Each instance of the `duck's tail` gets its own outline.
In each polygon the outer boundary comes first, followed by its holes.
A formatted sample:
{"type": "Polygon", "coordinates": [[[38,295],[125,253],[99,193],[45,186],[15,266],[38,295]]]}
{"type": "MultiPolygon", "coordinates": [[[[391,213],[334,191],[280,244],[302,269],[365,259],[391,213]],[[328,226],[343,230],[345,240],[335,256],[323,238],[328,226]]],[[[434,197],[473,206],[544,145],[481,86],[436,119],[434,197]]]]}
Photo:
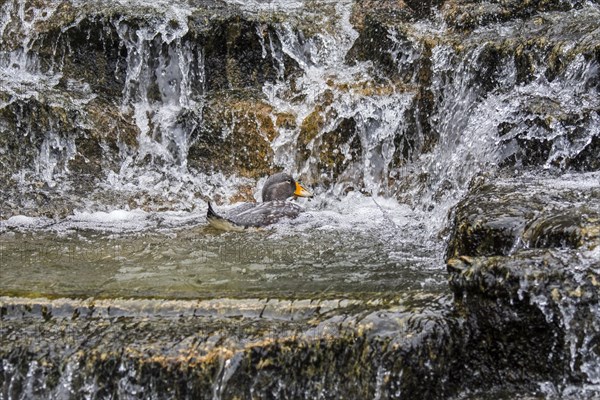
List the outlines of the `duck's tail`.
{"type": "Polygon", "coordinates": [[[207,214],[206,216],[209,221],[212,219],[216,219],[223,218],[217,214],[214,210],[210,201],[208,203],[208,207],[207,214]]]}
{"type": "Polygon", "coordinates": [[[208,202],[208,208],[206,216],[207,220],[211,226],[217,229],[227,231],[243,231],[245,228],[242,226],[237,225],[230,220],[216,213],[212,206],[211,202],[208,202]]]}

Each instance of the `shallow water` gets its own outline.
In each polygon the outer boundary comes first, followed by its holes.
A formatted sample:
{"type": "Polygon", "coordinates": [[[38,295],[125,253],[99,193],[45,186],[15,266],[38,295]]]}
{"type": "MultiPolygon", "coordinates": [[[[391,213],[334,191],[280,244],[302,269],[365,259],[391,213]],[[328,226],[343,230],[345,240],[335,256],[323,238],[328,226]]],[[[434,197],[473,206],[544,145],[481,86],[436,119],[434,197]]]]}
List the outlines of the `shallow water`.
{"type": "Polygon", "coordinates": [[[221,232],[207,226],[204,215],[200,213],[168,212],[157,213],[117,210],[111,212],[79,213],[58,221],[17,216],[4,221],[0,238],[1,256],[4,265],[0,290],[2,294],[83,297],[143,297],[180,299],[232,297],[237,298],[393,298],[404,292],[435,292],[444,290],[445,278],[441,257],[442,241],[429,238],[420,217],[411,210],[390,200],[353,196],[343,201],[328,201],[321,199],[304,203],[308,211],[295,220],[285,221],[270,229],[249,231],[240,233],[221,232]]]}

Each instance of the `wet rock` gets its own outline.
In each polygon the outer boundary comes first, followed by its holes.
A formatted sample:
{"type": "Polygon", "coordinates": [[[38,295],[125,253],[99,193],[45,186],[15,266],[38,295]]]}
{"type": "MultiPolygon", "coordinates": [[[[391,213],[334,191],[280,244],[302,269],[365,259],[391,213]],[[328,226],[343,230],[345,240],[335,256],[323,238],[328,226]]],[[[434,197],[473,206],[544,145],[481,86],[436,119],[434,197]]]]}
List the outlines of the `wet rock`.
{"type": "Polygon", "coordinates": [[[403,0],[414,12],[416,17],[421,18],[430,17],[434,11],[438,9],[440,5],[445,1],[441,0],[426,0],[422,1],[416,0],[403,0]]]}
{"type": "Polygon", "coordinates": [[[104,300],[99,308],[67,300],[44,301],[3,298],[2,315],[0,354],[4,361],[0,370],[0,382],[4,393],[19,397],[31,386],[45,396],[56,395],[64,390],[80,395],[125,397],[141,392],[155,398],[180,397],[208,398],[217,393],[221,399],[247,398],[249,392],[260,397],[296,398],[303,397],[313,398],[325,393],[332,397],[400,398],[400,394],[438,399],[456,391],[457,383],[448,379],[458,347],[450,336],[456,324],[434,309],[417,307],[409,312],[398,310],[373,310],[358,314],[319,313],[319,308],[312,307],[312,313],[290,319],[281,314],[275,319],[258,315],[252,316],[242,299],[231,311],[231,317],[203,315],[208,310],[198,303],[180,305],[157,301],[140,301],[144,308],[132,313],[118,300],[104,300]],[[235,315],[235,308],[244,311],[245,316],[235,315]],[[151,317],[142,316],[147,311],[151,311],[151,317]]]}
{"type": "Polygon", "coordinates": [[[597,120],[598,110],[592,109],[582,109],[569,112],[557,109],[555,104],[543,98],[541,99],[532,99],[530,108],[524,110],[528,115],[525,123],[516,124],[511,122],[502,123],[500,127],[501,144],[505,157],[500,165],[504,167],[529,168],[541,165],[551,166],[561,169],[580,171],[595,171],[600,167],[595,156],[597,150],[600,145],[600,138],[590,133],[597,120]],[[570,148],[566,151],[560,151],[565,146],[570,148]],[[547,108],[535,108],[545,104],[547,108]]]}
{"type": "MultiPolygon", "coordinates": [[[[399,23],[409,21],[415,18],[415,9],[408,4],[413,2],[406,2],[401,0],[395,1],[367,0],[360,0],[355,2],[351,19],[352,24],[360,30],[366,29],[369,30],[375,29],[373,32],[377,31],[377,27],[373,26],[373,21],[378,21],[390,25],[399,23]]],[[[422,4],[416,5],[418,8],[425,9],[430,2],[422,2],[422,4]]],[[[380,34],[377,38],[383,38],[380,34]]]]}
{"type": "Polygon", "coordinates": [[[67,2],[54,2],[47,0],[39,0],[23,2],[16,0],[8,0],[2,4],[11,17],[6,23],[3,34],[3,39],[2,48],[8,50],[14,50],[22,47],[32,33],[34,34],[59,29],[64,26],[71,24],[75,19],[77,14],[71,3],[67,2]],[[20,12],[21,5],[23,5],[23,10],[22,15],[20,12]],[[36,16],[36,11],[43,10],[36,16]]]}
{"type": "MultiPolygon", "coordinates": [[[[239,89],[262,86],[266,81],[276,81],[280,72],[272,59],[280,56],[284,65],[283,73],[287,76],[294,72],[294,62],[281,52],[281,44],[272,26],[265,22],[258,21],[249,16],[242,17],[241,12],[233,7],[226,8],[207,1],[206,8],[196,12],[186,21],[173,20],[170,25],[150,36],[145,35],[143,40],[148,40],[148,51],[154,54],[147,63],[156,63],[166,47],[174,47],[170,35],[176,36],[177,31],[188,31],[181,38],[182,46],[193,46],[192,53],[203,58],[191,60],[188,66],[193,92],[189,94],[193,99],[207,90],[239,89]]],[[[155,10],[146,10],[142,7],[127,9],[117,6],[94,9],[86,7],[77,8],[78,20],[72,21],[74,12],[71,5],[69,17],[63,17],[65,25],[40,26],[35,48],[45,64],[63,71],[63,79],[83,80],[91,85],[92,89],[113,99],[121,99],[127,76],[127,60],[133,57],[143,57],[143,54],[129,54],[133,51],[145,51],[143,48],[133,50],[127,43],[138,44],[138,31],[149,32],[157,28],[152,26],[155,10]]],[[[148,92],[150,100],[160,100],[157,86],[153,92],[151,87],[148,92]]],[[[152,70],[158,69],[158,65],[150,65],[152,70]]],[[[56,14],[63,12],[60,8],[56,14]]]]}
{"type": "MultiPolygon", "coordinates": [[[[354,23],[359,35],[347,57],[348,62],[369,61],[373,63],[377,72],[395,84],[411,82],[418,91],[411,108],[405,112],[406,129],[397,133],[394,139],[394,166],[401,166],[434,148],[440,135],[440,119],[448,118],[443,99],[452,95],[452,84],[467,79],[470,95],[484,101],[489,94],[508,93],[515,90],[515,85],[531,84],[541,71],[550,82],[571,81],[575,74],[582,74],[581,86],[576,97],[591,98],[598,81],[593,65],[597,63],[599,43],[595,33],[597,16],[582,9],[583,4],[560,2],[513,3],[445,2],[441,9],[447,18],[456,10],[467,13],[489,13],[490,19],[480,16],[473,19],[473,27],[481,27],[478,31],[447,32],[444,36],[431,36],[421,31],[415,31],[409,17],[401,18],[390,12],[378,12],[377,4],[355,8],[354,23]],[[460,77],[432,72],[432,47],[449,45],[455,53],[455,70],[462,70],[460,77]],[[497,28],[482,29],[493,21],[507,23],[516,19],[510,26],[515,30],[499,33],[497,28]],[[442,80],[449,85],[439,88],[432,84],[432,77],[437,81],[442,80]],[[511,83],[513,70],[517,81],[511,83]]],[[[598,144],[596,131],[598,104],[595,100],[583,102],[560,100],[548,91],[548,96],[538,95],[522,103],[514,113],[499,120],[496,127],[500,138],[501,166],[523,168],[543,166],[565,170],[592,171],[598,168],[594,154],[598,144]]],[[[408,6],[389,3],[389,7],[404,11],[408,6]]]]}
{"type": "Polygon", "coordinates": [[[197,127],[193,133],[193,143],[190,148],[188,163],[192,167],[207,171],[224,171],[238,173],[243,176],[256,177],[267,175],[272,171],[273,151],[270,144],[277,134],[273,119],[271,106],[251,92],[217,92],[209,99],[203,109],[201,115],[196,115],[187,123],[196,123],[197,127]]]}
{"type": "Polygon", "coordinates": [[[599,339],[597,327],[599,304],[598,288],[600,265],[598,254],[600,247],[600,226],[599,191],[595,185],[590,186],[578,174],[556,178],[534,179],[521,178],[501,179],[474,187],[455,211],[454,230],[450,239],[447,264],[451,288],[455,294],[457,312],[465,317],[465,333],[473,347],[471,357],[476,372],[493,370],[497,385],[521,382],[533,388],[536,381],[548,380],[555,383],[565,379],[571,382],[593,382],[600,355],[595,344],[599,339]]]}
{"type": "Polygon", "coordinates": [[[470,342],[478,348],[473,352],[474,364],[481,362],[484,367],[476,366],[478,371],[493,370],[502,377],[496,384],[522,380],[532,382],[544,380],[558,382],[566,377],[572,381],[594,382],[593,371],[600,358],[600,354],[594,345],[600,338],[594,322],[598,320],[599,301],[597,252],[569,250],[541,249],[521,250],[510,256],[476,257],[462,257],[449,260],[450,285],[457,297],[457,306],[466,316],[470,342]],[[522,331],[530,332],[523,336],[522,331]]]}
{"type": "MultiPolygon", "coordinates": [[[[332,90],[326,90],[322,96],[323,100],[314,109],[309,115],[305,117],[301,124],[297,141],[298,152],[296,158],[296,163],[309,165],[311,170],[309,176],[302,176],[303,182],[312,185],[317,185],[330,188],[343,173],[362,159],[363,150],[358,127],[354,117],[340,117],[334,107],[330,107],[333,100],[333,94],[332,90]],[[314,181],[310,177],[318,177],[314,181]]],[[[348,86],[339,88],[344,91],[356,90],[368,96],[370,92],[383,89],[377,86],[361,87],[352,88],[348,86]]],[[[355,182],[361,180],[356,178],[355,182]]]]}
{"type": "Polygon", "coordinates": [[[10,150],[2,160],[2,174],[6,193],[21,193],[9,202],[3,202],[0,211],[6,217],[26,211],[32,215],[58,216],[67,214],[80,205],[77,199],[84,193],[90,193],[108,171],[118,170],[124,155],[133,154],[137,146],[138,128],[124,118],[117,107],[100,99],[86,99],[82,108],[75,108],[68,104],[76,99],[64,99],[50,91],[47,98],[15,101],[0,110],[3,123],[0,127],[0,146],[10,150]],[[73,195],[57,196],[56,181],[65,180],[71,181],[69,190],[73,195]]]}
{"type": "Polygon", "coordinates": [[[596,243],[600,240],[600,209],[598,208],[600,192],[597,188],[587,187],[578,187],[576,183],[579,178],[575,176],[575,181],[570,183],[560,179],[512,179],[476,186],[465,199],[458,204],[455,211],[453,231],[448,245],[447,258],[454,258],[462,256],[476,257],[481,256],[508,255],[525,248],[580,248],[596,243]]]}
{"type": "Polygon", "coordinates": [[[346,57],[348,61],[372,61],[385,76],[393,77],[397,77],[399,67],[392,51],[396,43],[392,38],[390,32],[392,28],[387,26],[374,16],[367,16],[365,20],[360,22],[363,28],[359,31],[359,35],[346,57]],[[377,42],[376,46],[372,45],[377,42]]]}
{"type": "Polygon", "coordinates": [[[471,30],[476,28],[494,23],[500,23],[522,18],[527,18],[539,12],[548,11],[566,11],[570,10],[574,7],[580,7],[584,3],[576,0],[575,2],[560,0],[536,1],[515,1],[493,2],[483,2],[476,0],[451,0],[445,2],[441,8],[444,19],[449,25],[456,29],[463,30],[471,30]]]}
{"type": "Polygon", "coordinates": [[[359,160],[362,156],[362,150],[360,140],[356,130],[356,122],[352,119],[342,119],[337,127],[333,130],[322,135],[319,156],[320,161],[317,167],[323,176],[327,176],[330,180],[322,183],[326,186],[333,184],[337,178],[352,161],[359,160]]]}
{"type": "Polygon", "coordinates": [[[43,32],[36,41],[36,51],[46,68],[59,69],[62,73],[61,86],[68,90],[69,81],[86,82],[93,92],[118,103],[121,98],[126,76],[126,65],[123,61],[127,56],[126,48],[121,45],[117,29],[109,17],[95,15],[91,15],[78,21],[56,27],[55,29],[43,32]]]}
{"type": "Polygon", "coordinates": [[[228,89],[259,88],[267,81],[275,82],[278,78],[280,72],[276,63],[272,61],[278,56],[282,58],[284,67],[283,71],[285,78],[289,79],[290,75],[297,71],[297,65],[288,55],[282,54],[280,41],[273,27],[266,24],[246,20],[239,18],[214,22],[210,30],[199,38],[203,45],[205,67],[206,71],[206,89],[210,91],[218,91],[228,89]]]}
{"type": "MultiPolygon", "coordinates": [[[[372,2],[366,1],[355,5],[352,21],[359,35],[346,57],[348,63],[371,61],[375,67],[375,75],[381,78],[381,85],[386,85],[394,90],[415,94],[412,104],[404,113],[406,128],[395,135],[394,144],[396,150],[394,156],[394,166],[400,166],[419,154],[430,151],[437,140],[437,132],[432,128],[430,119],[434,105],[434,99],[431,89],[432,66],[431,51],[437,40],[426,35],[422,36],[416,33],[408,22],[416,16],[412,7],[402,2],[372,2]]],[[[420,7],[430,10],[431,3],[423,2],[420,7]]]]}

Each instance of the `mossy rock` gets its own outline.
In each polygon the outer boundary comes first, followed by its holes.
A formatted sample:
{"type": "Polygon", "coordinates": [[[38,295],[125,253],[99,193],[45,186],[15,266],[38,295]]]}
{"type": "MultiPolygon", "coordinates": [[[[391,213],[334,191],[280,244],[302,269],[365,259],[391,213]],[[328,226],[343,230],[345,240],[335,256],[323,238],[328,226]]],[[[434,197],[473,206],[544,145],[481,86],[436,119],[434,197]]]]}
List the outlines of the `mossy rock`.
{"type": "Polygon", "coordinates": [[[317,167],[322,177],[327,177],[321,183],[325,186],[329,186],[335,183],[336,179],[347,167],[355,162],[360,161],[362,157],[362,148],[360,138],[356,129],[356,123],[354,119],[346,118],[340,121],[336,128],[323,134],[320,141],[319,152],[319,160],[317,167]]]}
{"type": "Polygon", "coordinates": [[[414,8],[418,8],[424,11],[432,1],[424,1],[419,4],[415,4],[418,2],[408,1],[393,1],[371,0],[359,0],[354,3],[350,21],[357,30],[361,31],[373,24],[369,20],[374,21],[387,26],[393,26],[403,22],[412,21],[419,15],[423,15],[424,12],[416,13],[414,8]]]}
{"type": "Polygon", "coordinates": [[[193,136],[188,158],[188,166],[207,171],[215,170],[228,172],[255,178],[266,175],[272,172],[273,154],[271,143],[278,134],[275,126],[272,107],[262,100],[247,93],[237,93],[220,92],[212,97],[204,107],[201,116],[196,116],[199,125],[193,136]]]}
{"type": "Polygon", "coordinates": [[[291,130],[296,129],[297,125],[296,121],[296,117],[294,114],[288,113],[280,113],[276,114],[276,122],[275,124],[277,128],[291,130]]]}

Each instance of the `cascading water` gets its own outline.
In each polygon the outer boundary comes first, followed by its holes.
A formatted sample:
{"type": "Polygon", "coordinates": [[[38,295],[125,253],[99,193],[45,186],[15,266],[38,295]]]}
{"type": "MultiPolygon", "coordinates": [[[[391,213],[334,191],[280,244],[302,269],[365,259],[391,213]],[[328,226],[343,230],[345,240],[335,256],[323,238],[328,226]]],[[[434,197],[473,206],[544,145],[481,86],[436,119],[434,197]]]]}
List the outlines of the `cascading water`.
{"type": "Polygon", "coordinates": [[[393,82],[378,82],[372,63],[361,62],[349,66],[345,59],[359,34],[350,23],[351,2],[333,2],[328,5],[336,11],[321,19],[310,13],[316,24],[330,27],[332,31],[319,32],[311,35],[284,23],[277,32],[284,53],[297,62],[303,74],[292,83],[294,88],[290,87],[290,82],[281,79],[274,84],[266,84],[264,89],[268,99],[277,111],[290,113],[295,116],[296,128],[288,131],[284,130],[274,142],[275,162],[297,173],[307,181],[315,183],[326,182],[337,197],[349,188],[375,194],[389,194],[388,180],[394,149],[394,137],[404,129],[404,120],[400,118],[411,103],[415,93],[408,91],[393,82]],[[296,152],[299,145],[311,156],[289,157],[296,152]],[[334,152],[332,162],[321,159],[332,155],[324,154],[328,150],[334,152]],[[299,94],[301,101],[295,101],[299,94]]]}
{"type": "MultiPolygon", "coordinates": [[[[0,56],[0,74],[3,90],[6,94],[0,104],[4,109],[18,99],[26,100],[42,97],[47,93],[52,93],[61,78],[60,72],[49,69],[42,68],[38,57],[32,50],[36,37],[35,26],[48,20],[56,10],[56,4],[51,4],[48,8],[27,10],[25,2],[6,2],[2,7],[2,18],[0,36],[10,41],[11,40],[19,44],[9,51],[3,51],[0,56]]],[[[41,145],[36,155],[35,172],[46,182],[52,185],[54,174],[60,169],[57,164],[64,164],[64,159],[72,158],[74,150],[72,138],[67,138],[60,135],[55,126],[50,126],[46,132],[36,132],[29,129],[25,130],[25,140],[35,141],[37,136],[41,136],[41,145]]],[[[22,182],[26,171],[17,171],[15,178],[22,182]]]]}
{"type": "MultiPolygon", "coordinates": [[[[598,38],[600,11],[596,3],[558,5],[511,17],[487,4],[475,8],[443,2],[425,12],[415,5],[350,1],[162,1],[126,0],[97,2],[8,0],[0,9],[0,175],[6,188],[0,196],[1,321],[10,327],[1,332],[18,350],[2,344],[1,398],[53,397],[245,397],[353,397],[343,373],[359,377],[362,398],[441,397],[489,387],[474,378],[461,386],[449,372],[482,362],[472,348],[477,327],[448,296],[443,255],[457,202],[486,183],[544,177],[551,191],[572,179],[574,198],[594,199],[600,120],[598,38]],[[268,173],[281,169],[291,172],[317,193],[302,216],[263,233],[220,234],[205,226],[206,200],[225,208],[241,200],[257,198],[268,173]],[[39,329],[53,338],[63,328],[62,348],[30,361],[23,332],[45,320],[39,329]],[[178,380],[178,387],[162,388],[154,376],[178,380]],[[326,359],[346,370],[315,364],[326,359]],[[278,374],[277,364],[299,373],[278,374]],[[85,364],[102,366],[92,374],[85,364]],[[147,317],[156,327],[139,322],[147,317]],[[559,176],[569,170],[576,178],[559,176]]],[[[512,300],[533,307],[556,332],[550,356],[567,361],[562,376],[531,377],[546,396],[598,394],[597,298],[579,289],[548,291],[531,282],[533,268],[512,300]]],[[[584,245],[574,250],[579,268],[564,275],[581,287],[595,283],[597,250],[593,226],[580,232],[584,245]]],[[[525,378],[508,394],[538,393],[525,378]]],[[[564,204],[541,205],[537,213],[569,207],[564,204]]],[[[512,244],[509,256],[519,255],[525,238],[512,244]]],[[[557,258],[568,264],[572,253],[559,249],[557,258]]],[[[520,229],[526,231],[537,222],[535,213],[520,229]]],[[[456,253],[467,264],[477,255],[456,253]]],[[[577,200],[590,216],[597,210],[577,200]]],[[[532,184],[531,198],[544,191],[532,184]]],[[[512,215],[495,223],[502,228],[512,215]]]]}
{"type": "Polygon", "coordinates": [[[130,26],[128,21],[120,19],[114,22],[116,30],[127,55],[126,64],[126,72],[121,109],[123,114],[132,115],[139,132],[137,137],[138,147],[135,154],[127,155],[118,172],[110,172],[106,182],[111,186],[125,188],[135,191],[135,187],[150,187],[163,194],[177,193],[184,182],[190,182],[195,179],[187,173],[187,160],[190,141],[190,132],[177,120],[184,110],[194,110],[202,105],[194,100],[202,94],[204,81],[202,51],[183,39],[188,32],[187,19],[191,11],[179,7],[175,9],[167,8],[156,12],[164,12],[162,19],[155,23],[138,27],[130,26]],[[180,183],[173,186],[173,181],[180,183]]]}

